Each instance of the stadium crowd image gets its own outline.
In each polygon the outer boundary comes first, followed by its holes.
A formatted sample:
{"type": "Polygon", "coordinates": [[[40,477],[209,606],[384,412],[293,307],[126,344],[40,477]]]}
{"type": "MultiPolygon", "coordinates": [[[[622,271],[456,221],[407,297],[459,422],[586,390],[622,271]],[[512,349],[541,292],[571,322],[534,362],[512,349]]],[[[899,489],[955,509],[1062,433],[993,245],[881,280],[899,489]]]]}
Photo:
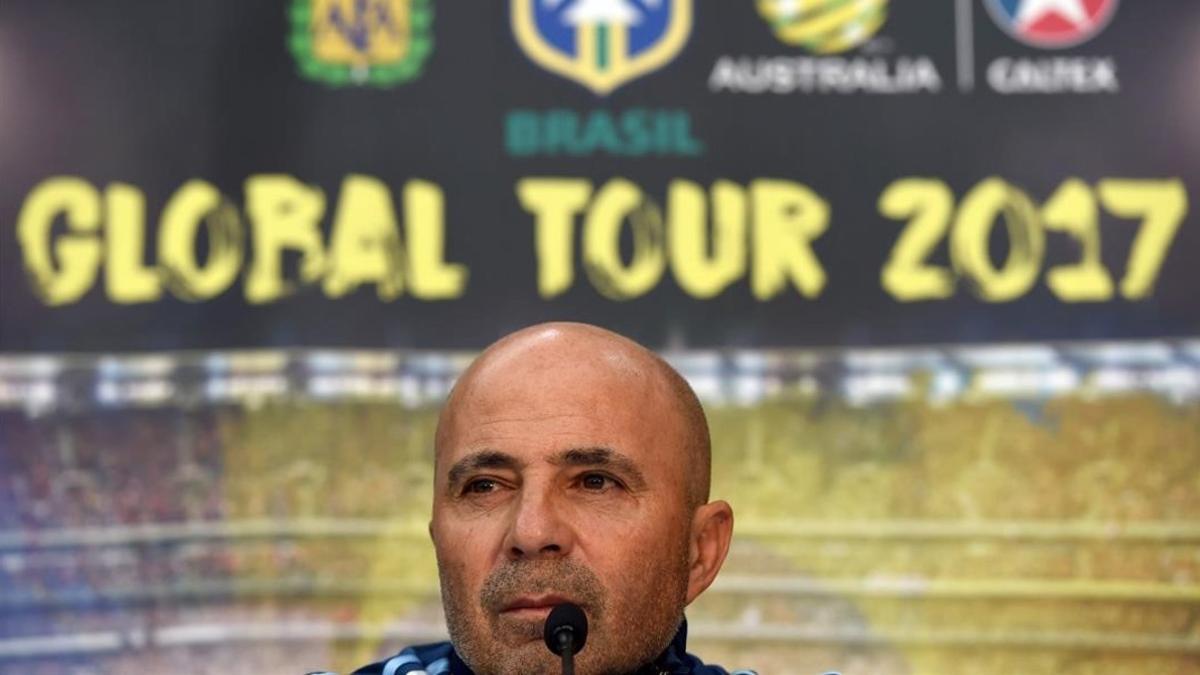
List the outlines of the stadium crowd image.
{"type": "Polygon", "coordinates": [[[44,1],[0,2],[0,675],[655,673],[791,675],[1200,675],[1200,219],[1200,5],[1162,0],[500,0],[44,1]]]}

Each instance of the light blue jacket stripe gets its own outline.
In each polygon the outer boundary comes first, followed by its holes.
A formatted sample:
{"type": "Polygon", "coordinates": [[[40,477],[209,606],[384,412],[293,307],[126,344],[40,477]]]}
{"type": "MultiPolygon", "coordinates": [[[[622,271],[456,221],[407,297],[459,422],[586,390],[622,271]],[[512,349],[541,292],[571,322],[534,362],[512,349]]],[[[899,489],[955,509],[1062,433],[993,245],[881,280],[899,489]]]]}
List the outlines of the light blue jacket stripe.
{"type": "Polygon", "coordinates": [[[401,666],[408,664],[420,663],[419,659],[412,655],[401,654],[390,659],[386,662],[381,675],[395,675],[401,666]]]}

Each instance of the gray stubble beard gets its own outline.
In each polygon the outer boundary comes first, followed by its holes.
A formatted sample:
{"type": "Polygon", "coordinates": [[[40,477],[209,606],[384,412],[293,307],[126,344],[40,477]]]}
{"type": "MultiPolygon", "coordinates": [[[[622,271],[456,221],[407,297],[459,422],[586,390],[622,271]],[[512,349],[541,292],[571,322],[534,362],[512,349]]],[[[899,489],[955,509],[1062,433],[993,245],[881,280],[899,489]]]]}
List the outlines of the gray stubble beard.
{"type": "Polygon", "coordinates": [[[583,606],[593,628],[587,645],[592,648],[578,656],[577,672],[616,675],[631,671],[656,657],[669,643],[682,621],[686,590],[687,555],[684,550],[675,578],[665,580],[677,583],[651,583],[648,587],[659,592],[636,603],[633,626],[611,626],[612,631],[594,630],[600,627],[609,627],[605,621],[610,609],[606,590],[591,569],[576,562],[564,559],[508,563],[491,573],[485,581],[478,599],[471,598],[453,580],[447,565],[439,558],[441,590],[447,625],[455,650],[477,675],[553,675],[561,671],[560,659],[542,644],[542,623],[508,621],[497,615],[507,602],[522,593],[555,593],[573,598],[583,606]],[[491,638],[481,630],[473,630],[472,609],[478,609],[487,623],[479,628],[489,631],[491,638]],[[669,617],[662,610],[665,606],[678,608],[669,617]],[[593,663],[594,657],[607,657],[609,663],[593,663]],[[506,645],[504,637],[514,637],[516,644],[506,645]],[[606,644],[619,637],[619,644],[606,644]]]}

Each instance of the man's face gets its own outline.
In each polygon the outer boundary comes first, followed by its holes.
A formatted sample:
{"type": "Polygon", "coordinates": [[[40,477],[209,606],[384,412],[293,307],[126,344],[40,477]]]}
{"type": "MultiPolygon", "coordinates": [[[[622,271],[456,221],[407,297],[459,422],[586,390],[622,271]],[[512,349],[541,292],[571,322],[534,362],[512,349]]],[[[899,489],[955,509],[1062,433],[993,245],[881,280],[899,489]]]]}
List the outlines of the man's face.
{"type": "Polygon", "coordinates": [[[559,660],[542,644],[542,626],[552,606],[569,601],[581,606],[589,619],[587,645],[576,659],[579,673],[621,673],[652,659],[669,641],[681,620],[688,584],[690,511],[687,499],[683,424],[664,391],[639,373],[566,361],[528,359],[485,369],[457,396],[440,429],[432,533],[437,553],[448,625],[457,650],[477,673],[531,674],[560,672],[559,660]]]}

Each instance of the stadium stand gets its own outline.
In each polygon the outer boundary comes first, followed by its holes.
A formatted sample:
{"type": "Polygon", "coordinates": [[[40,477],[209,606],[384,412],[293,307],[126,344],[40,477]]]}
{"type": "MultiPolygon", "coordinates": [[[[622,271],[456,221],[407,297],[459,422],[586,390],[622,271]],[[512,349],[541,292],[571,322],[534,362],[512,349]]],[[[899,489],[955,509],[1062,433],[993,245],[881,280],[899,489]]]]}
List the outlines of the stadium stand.
{"type": "MultiPolygon", "coordinates": [[[[1126,346],[1123,358],[1099,359],[1093,349],[1011,353],[1008,366],[982,350],[673,355],[707,402],[714,439],[714,494],[731,500],[738,514],[736,545],[717,585],[689,611],[696,650],[717,661],[750,664],[770,673],[848,672],[987,675],[1199,672],[1200,638],[1200,364],[1190,343],[1156,351],[1126,346]]],[[[442,635],[436,571],[424,530],[430,498],[430,449],[437,404],[467,357],[313,352],[283,355],[210,355],[162,363],[65,363],[41,381],[8,362],[0,373],[0,674],[63,673],[93,674],[298,672],[329,666],[344,668],[404,643],[442,635]],[[15,396],[50,385],[53,397],[15,396]]]]}

